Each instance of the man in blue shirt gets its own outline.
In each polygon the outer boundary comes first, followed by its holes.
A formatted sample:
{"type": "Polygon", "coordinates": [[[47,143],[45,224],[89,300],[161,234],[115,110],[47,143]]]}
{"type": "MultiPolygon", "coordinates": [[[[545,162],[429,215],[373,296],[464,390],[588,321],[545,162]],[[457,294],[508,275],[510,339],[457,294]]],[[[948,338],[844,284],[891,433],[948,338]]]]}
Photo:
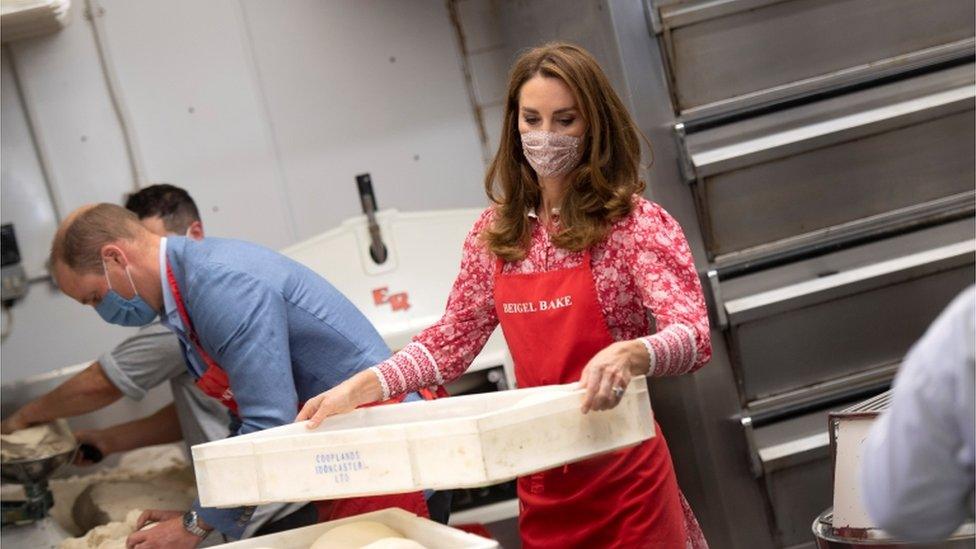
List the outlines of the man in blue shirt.
{"type": "MultiPolygon", "coordinates": [[[[244,434],[292,422],[302,402],[389,357],[389,350],[369,321],[334,287],[311,270],[275,252],[253,244],[218,238],[195,241],[180,237],[161,238],[145,229],[131,212],[109,203],[79,208],[64,221],[55,236],[51,251],[52,274],[64,293],[83,304],[93,306],[104,320],[123,325],[144,325],[156,317],[179,337],[191,374],[198,379],[198,386],[233,410],[239,422],[235,434],[244,434]]],[[[143,547],[194,547],[212,527],[231,537],[240,537],[250,518],[250,508],[222,509],[201,508],[198,501],[188,513],[155,511],[143,517],[161,522],[155,528],[134,534],[129,541],[143,547]]],[[[397,504],[424,515],[427,509],[420,494],[398,496],[397,504]]]]}

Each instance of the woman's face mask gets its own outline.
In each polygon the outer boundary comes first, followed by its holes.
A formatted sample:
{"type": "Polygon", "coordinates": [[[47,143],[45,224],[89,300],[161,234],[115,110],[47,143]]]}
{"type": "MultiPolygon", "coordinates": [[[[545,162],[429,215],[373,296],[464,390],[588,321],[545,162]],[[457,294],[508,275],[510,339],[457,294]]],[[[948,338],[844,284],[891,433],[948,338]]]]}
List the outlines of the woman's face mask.
{"type": "Polygon", "coordinates": [[[582,155],[582,146],[583,142],[582,137],[554,133],[548,131],[539,130],[522,133],[521,138],[523,153],[529,163],[540,178],[556,178],[567,174],[577,166],[582,155]]]}
{"type": "Polygon", "coordinates": [[[538,74],[527,80],[519,90],[518,105],[518,130],[520,134],[523,154],[528,162],[540,178],[558,178],[564,176],[577,167],[583,153],[586,125],[572,91],[561,79],[538,74]]]}
{"type": "Polygon", "coordinates": [[[134,327],[143,326],[153,321],[159,313],[140,297],[132,279],[128,265],[124,268],[134,293],[133,298],[127,299],[118,294],[112,287],[104,261],[103,268],[109,289],[105,295],[95,307],[99,315],[107,322],[118,325],[134,327]]]}

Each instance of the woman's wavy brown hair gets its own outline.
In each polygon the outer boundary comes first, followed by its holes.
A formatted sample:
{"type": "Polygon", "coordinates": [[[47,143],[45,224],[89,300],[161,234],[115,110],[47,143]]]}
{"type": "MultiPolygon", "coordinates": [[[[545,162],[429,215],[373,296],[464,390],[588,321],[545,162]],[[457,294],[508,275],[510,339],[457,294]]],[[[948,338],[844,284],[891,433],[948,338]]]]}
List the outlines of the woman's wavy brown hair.
{"type": "Polygon", "coordinates": [[[530,229],[527,212],[537,207],[541,199],[541,190],[535,173],[523,155],[518,124],[520,90],[525,82],[537,75],[562,80],[573,93],[580,113],[587,125],[582,159],[571,175],[572,186],[567,191],[560,206],[561,230],[552,236],[553,243],[560,248],[575,251],[583,250],[603,240],[611,224],[630,213],[633,207],[632,196],[643,192],[645,186],[638,173],[640,166],[640,135],[632,119],[594,58],[584,49],[568,43],[549,43],[527,51],[517,59],[510,73],[503,125],[498,150],[486,174],[485,187],[489,199],[496,204],[496,215],[492,225],[481,235],[494,255],[509,261],[521,260],[526,255],[530,229]]]}

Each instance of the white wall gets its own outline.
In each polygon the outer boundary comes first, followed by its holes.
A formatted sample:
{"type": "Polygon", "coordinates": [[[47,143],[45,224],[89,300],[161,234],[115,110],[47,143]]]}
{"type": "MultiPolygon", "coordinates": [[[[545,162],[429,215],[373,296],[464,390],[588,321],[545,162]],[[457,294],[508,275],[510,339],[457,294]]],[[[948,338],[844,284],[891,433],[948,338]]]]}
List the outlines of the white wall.
{"type": "MultiPolygon", "coordinates": [[[[0,199],[2,222],[14,222],[24,265],[30,277],[42,276],[49,245],[56,226],[54,203],[63,212],[90,201],[118,201],[131,184],[121,136],[98,67],[92,36],[75,10],[72,23],[58,35],[13,43],[3,51],[0,96],[2,107],[2,169],[0,199]],[[38,158],[39,149],[50,161],[50,180],[55,200],[48,194],[38,158]],[[11,62],[15,60],[25,97],[17,94],[11,62]],[[27,123],[28,111],[35,120],[36,144],[32,141],[27,123]]],[[[5,382],[94,358],[134,330],[109,325],[100,320],[93,310],[79,306],[43,281],[31,284],[27,297],[12,308],[13,324],[4,319],[4,329],[10,328],[10,334],[0,345],[0,377],[5,382]]]]}
{"type": "Polygon", "coordinates": [[[339,1],[301,0],[289,2],[289,10],[278,10],[279,3],[249,0],[242,3],[254,46],[255,59],[277,143],[299,238],[308,237],[357,212],[359,202],[354,183],[355,175],[369,170],[380,206],[409,210],[434,209],[485,204],[481,184],[483,168],[472,108],[466,95],[454,33],[444,1],[339,1]]]}
{"type": "Polygon", "coordinates": [[[5,49],[0,54],[0,110],[0,159],[0,199],[0,217],[5,223],[10,222],[14,223],[19,241],[23,265],[30,278],[43,274],[46,257],[45,245],[51,241],[56,227],[56,216],[53,205],[45,185],[45,180],[13,75],[9,57],[5,49]]]}
{"type": "Polygon", "coordinates": [[[535,0],[528,2],[513,0],[455,0],[461,27],[464,34],[467,58],[476,103],[482,115],[491,156],[496,152],[504,113],[508,71],[519,54],[526,49],[551,41],[567,41],[575,43],[588,50],[600,64],[617,92],[627,102],[627,90],[605,0],[535,0]]]}
{"type": "MultiPolygon", "coordinates": [[[[100,0],[104,38],[148,181],[166,181],[186,187],[198,200],[208,234],[247,239],[278,248],[308,237],[360,212],[353,176],[370,171],[381,207],[413,210],[484,205],[480,143],[462,74],[454,32],[444,0],[292,0],[285,2],[218,0],[100,0]]],[[[123,139],[99,63],[91,24],[76,8],[71,25],[58,34],[10,44],[3,61],[3,222],[14,221],[31,274],[37,274],[55,224],[54,204],[62,214],[91,201],[118,201],[134,187],[123,139]],[[48,199],[37,157],[38,149],[48,161],[54,205],[48,199]],[[22,106],[13,90],[11,59],[24,91],[22,106]],[[24,114],[30,112],[35,123],[36,144],[31,143],[24,114]]],[[[103,324],[94,313],[35,282],[27,298],[15,306],[13,332],[0,346],[4,382],[86,360],[113,346],[130,331],[103,324]]]]}

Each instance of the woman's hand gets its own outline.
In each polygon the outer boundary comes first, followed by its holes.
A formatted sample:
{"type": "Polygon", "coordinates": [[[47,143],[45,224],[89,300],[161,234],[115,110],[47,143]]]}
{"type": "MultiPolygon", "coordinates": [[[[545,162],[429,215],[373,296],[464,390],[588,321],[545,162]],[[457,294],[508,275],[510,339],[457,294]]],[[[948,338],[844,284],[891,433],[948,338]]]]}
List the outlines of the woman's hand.
{"type": "Polygon", "coordinates": [[[591,410],[597,411],[611,409],[619,403],[633,375],[646,373],[649,358],[646,348],[638,339],[613,343],[596,354],[584,368],[580,380],[580,388],[586,390],[581,408],[584,414],[591,410]]]}
{"type": "Polygon", "coordinates": [[[330,416],[349,412],[362,405],[374,402],[382,398],[382,388],[376,375],[372,370],[365,370],[357,374],[335,387],[318,395],[307,401],[295,419],[296,422],[308,419],[307,429],[313,429],[319,426],[324,419],[330,416]]]}

